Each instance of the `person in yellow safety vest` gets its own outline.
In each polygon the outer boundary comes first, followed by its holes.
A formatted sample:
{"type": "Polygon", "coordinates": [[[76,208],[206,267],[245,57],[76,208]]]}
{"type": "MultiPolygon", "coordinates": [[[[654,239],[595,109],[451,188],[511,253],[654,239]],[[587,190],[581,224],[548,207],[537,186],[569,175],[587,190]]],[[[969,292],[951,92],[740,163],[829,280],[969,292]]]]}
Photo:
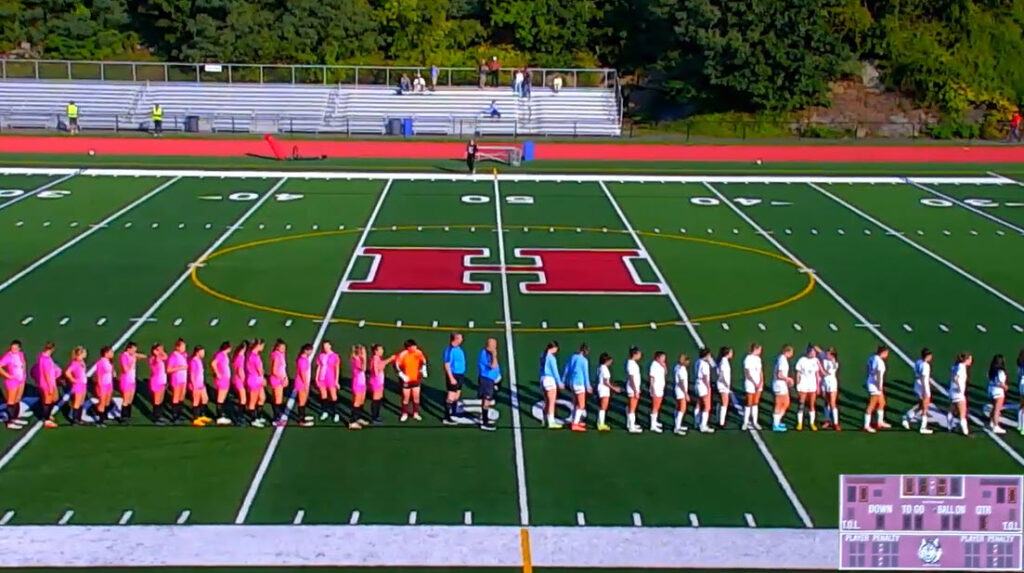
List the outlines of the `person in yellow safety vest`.
{"type": "Polygon", "coordinates": [[[153,124],[153,136],[159,136],[162,132],[162,126],[164,111],[159,103],[154,103],[152,109],[151,116],[153,124]]]}
{"type": "Polygon", "coordinates": [[[78,108],[74,101],[69,101],[66,107],[66,113],[68,121],[68,132],[71,134],[75,134],[79,132],[78,118],[79,114],[78,108]]]}

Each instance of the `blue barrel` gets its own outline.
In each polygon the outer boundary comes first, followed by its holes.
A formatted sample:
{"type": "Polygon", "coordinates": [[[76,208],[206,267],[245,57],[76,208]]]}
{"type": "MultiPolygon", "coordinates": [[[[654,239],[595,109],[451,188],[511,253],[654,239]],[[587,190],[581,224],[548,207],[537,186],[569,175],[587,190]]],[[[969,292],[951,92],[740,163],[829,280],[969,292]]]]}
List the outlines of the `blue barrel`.
{"type": "Polygon", "coordinates": [[[404,118],[402,121],[402,133],[404,137],[410,137],[414,135],[413,123],[413,119],[409,118],[404,118]]]}
{"type": "Polygon", "coordinates": [[[522,154],[522,161],[530,161],[534,160],[535,152],[535,143],[532,141],[526,141],[523,143],[522,154]]]}

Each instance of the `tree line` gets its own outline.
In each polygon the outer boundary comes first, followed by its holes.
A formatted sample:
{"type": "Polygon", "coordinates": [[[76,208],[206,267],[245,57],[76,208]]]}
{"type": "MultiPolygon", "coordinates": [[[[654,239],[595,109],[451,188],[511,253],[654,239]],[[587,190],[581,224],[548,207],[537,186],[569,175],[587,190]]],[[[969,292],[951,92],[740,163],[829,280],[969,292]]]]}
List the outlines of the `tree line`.
{"type": "Polygon", "coordinates": [[[1024,93],[1024,69],[1017,60],[1024,52],[1024,0],[0,0],[0,53],[59,59],[121,59],[205,62],[475,66],[482,58],[497,55],[505,66],[615,67],[632,82],[660,90],[673,101],[686,102],[701,111],[786,111],[827,102],[828,82],[856,72],[863,61],[875,61],[886,84],[954,118],[977,108],[1002,109],[1018,104],[1024,93]]]}

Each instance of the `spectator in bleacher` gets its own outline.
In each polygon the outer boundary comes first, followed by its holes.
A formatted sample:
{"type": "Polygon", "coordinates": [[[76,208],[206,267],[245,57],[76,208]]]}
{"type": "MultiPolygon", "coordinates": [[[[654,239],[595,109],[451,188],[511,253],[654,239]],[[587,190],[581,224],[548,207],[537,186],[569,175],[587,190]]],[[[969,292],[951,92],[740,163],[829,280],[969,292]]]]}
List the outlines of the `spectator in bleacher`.
{"type": "Polygon", "coordinates": [[[496,118],[501,119],[501,114],[497,106],[496,100],[492,100],[489,107],[488,111],[485,113],[491,118],[496,118]]]}
{"type": "Polygon", "coordinates": [[[417,71],[413,80],[412,87],[412,91],[415,93],[423,93],[426,88],[426,83],[420,72],[417,71]]]}
{"type": "Polygon", "coordinates": [[[153,134],[155,137],[162,134],[162,125],[164,113],[162,107],[159,103],[154,102],[151,112],[151,118],[153,126],[153,134]]]}
{"type": "Polygon", "coordinates": [[[499,77],[501,66],[498,58],[495,54],[488,65],[488,69],[491,76],[491,84],[494,88],[499,86],[499,77]]]}
{"type": "Polygon", "coordinates": [[[563,85],[563,81],[560,75],[555,75],[552,80],[552,89],[555,94],[559,93],[563,85]]]}
{"type": "Polygon", "coordinates": [[[1022,136],[1021,130],[1023,118],[1019,109],[1012,114],[1010,122],[1010,131],[1008,140],[1011,141],[1021,142],[1022,136]]]}
{"type": "Polygon", "coordinates": [[[78,122],[79,112],[78,108],[74,101],[69,101],[66,107],[67,125],[68,132],[73,135],[79,133],[79,126],[78,122]]]}
{"type": "Polygon", "coordinates": [[[412,90],[412,84],[410,79],[406,73],[403,73],[400,78],[399,82],[398,93],[400,95],[408,92],[412,90]]]}
{"type": "Polygon", "coordinates": [[[524,68],[523,73],[524,78],[523,82],[522,91],[522,97],[529,98],[531,97],[532,87],[532,74],[529,68],[524,68]]]}
{"type": "Polygon", "coordinates": [[[439,75],[439,69],[436,65],[432,65],[430,69],[430,87],[431,91],[436,91],[437,86],[437,82],[439,75]]]}
{"type": "Polygon", "coordinates": [[[486,86],[486,82],[488,74],[489,67],[485,59],[481,59],[479,69],[479,88],[483,90],[486,86]]]}
{"type": "Polygon", "coordinates": [[[513,90],[515,94],[521,96],[523,91],[523,87],[524,75],[522,69],[517,69],[514,74],[513,81],[513,90]]]}

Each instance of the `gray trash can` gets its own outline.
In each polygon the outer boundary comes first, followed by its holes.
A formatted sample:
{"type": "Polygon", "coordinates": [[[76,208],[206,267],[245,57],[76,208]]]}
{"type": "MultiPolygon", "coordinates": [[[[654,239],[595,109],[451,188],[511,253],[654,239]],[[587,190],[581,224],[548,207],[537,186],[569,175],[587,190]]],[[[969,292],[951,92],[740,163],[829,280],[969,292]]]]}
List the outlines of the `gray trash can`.
{"type": "Polygon", "coordinates": [[[387,134],[392,135],[399,136],[403,134],[403,123],[401,118],[389,118],[387,121],[387,134]]]}
{"type": "Polygon", "coordinates": [[[191,133],[195,133],[199,132],[199,122],[200,118],[196,115],[190,115],[185,117],[185,131],[191,133]]]}

